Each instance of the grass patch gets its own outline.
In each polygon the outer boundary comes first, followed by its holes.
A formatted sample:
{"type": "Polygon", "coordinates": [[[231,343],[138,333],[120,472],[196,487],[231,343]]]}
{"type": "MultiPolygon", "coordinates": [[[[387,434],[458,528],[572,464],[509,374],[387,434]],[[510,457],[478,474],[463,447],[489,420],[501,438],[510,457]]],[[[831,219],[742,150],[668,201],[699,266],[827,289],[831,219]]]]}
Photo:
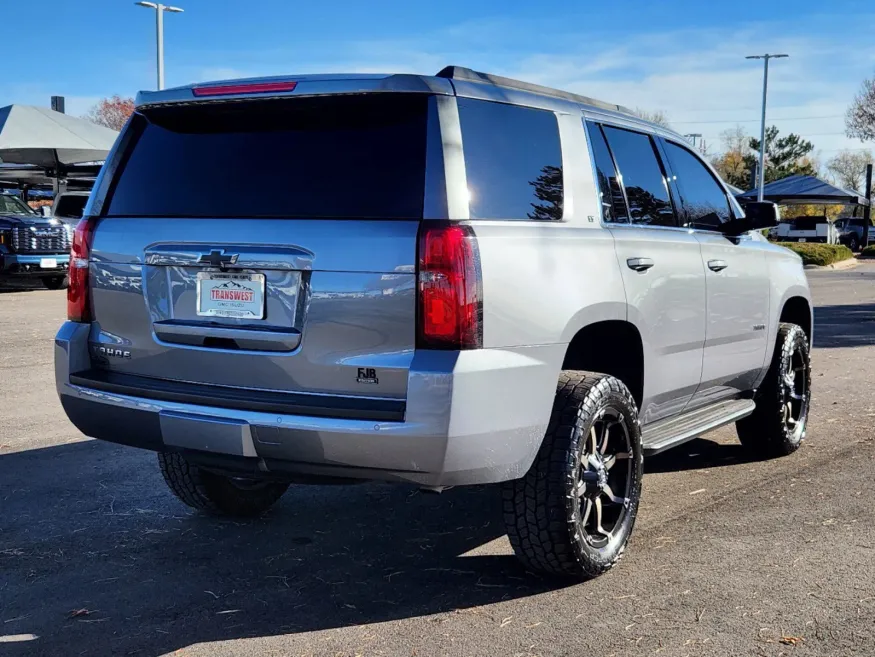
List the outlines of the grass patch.
{"type": "Polygon", "coordinates": [[[875,257],[875,245],[870,245],[865,248],[861,251],[861,255],[865,257],[875,257]]]}
{"type": "Polygon", "coordinates": [[[833,245],[818,243],[785,243],[783,242],[778,244],[787,248],[800,255],[805,265],[818,265],[822,266],[831,264],[852,258],[853,254],[849,248],[843,245],[833,245]]]}

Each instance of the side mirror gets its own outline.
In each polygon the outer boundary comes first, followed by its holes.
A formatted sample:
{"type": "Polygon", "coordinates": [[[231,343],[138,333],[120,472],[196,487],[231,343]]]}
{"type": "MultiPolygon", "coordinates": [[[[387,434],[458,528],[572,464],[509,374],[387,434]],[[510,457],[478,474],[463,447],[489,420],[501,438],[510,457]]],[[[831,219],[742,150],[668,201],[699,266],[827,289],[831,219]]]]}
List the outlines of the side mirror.
{"type": "Polygon", "coordinates": [[[756,230],[774,227],[780,223],[780,213],[778,207],[774,202],[751,202],[744,207],[747,219],[752,223],[750,230],[756,230]]]}
{"type": "Polygon", "coordinates": [[[773,227],[778,225],[780,221],[780,214],[777,204],[770,202],[751,202],[744,205],[745,217],[735,217],[723,225],[723,232],[729,235],[737,236],[752,230],[759,230],[773,227]]]}

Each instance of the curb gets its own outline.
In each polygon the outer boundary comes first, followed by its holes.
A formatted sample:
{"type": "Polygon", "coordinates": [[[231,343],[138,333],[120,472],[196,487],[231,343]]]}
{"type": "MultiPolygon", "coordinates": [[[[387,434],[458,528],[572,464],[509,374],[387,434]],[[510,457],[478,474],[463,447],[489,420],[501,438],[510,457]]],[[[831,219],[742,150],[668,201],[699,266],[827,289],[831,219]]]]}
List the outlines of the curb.
{"type": "Polygon", "coordinates": [[[842,270],[851,269],[855,267],[859,264],[856,258],[853,257],[842,261],[828,265],[821,266],[817,265],[804,265],[804,269],[809,270],[842,270]]]}

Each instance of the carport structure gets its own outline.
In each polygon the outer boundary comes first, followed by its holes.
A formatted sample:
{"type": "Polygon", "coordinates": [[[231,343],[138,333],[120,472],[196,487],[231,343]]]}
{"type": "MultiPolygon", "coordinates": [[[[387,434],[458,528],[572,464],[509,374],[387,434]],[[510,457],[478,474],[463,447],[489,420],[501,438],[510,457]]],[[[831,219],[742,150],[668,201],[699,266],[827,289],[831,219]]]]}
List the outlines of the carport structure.
{"type": "MultiPolygon", "coordinates": [[[[782,205],[846,205],[863,208],[864,227],[863,245],[868,243],[871,203],[871,182],[872,172],[871,165],[867,168],[867,191],[865,196],[855,191],[842,188],[811,175],[795,175],[763,185],[763,200],[782,205]]],[[[756,201],[758,197],[758,188],[739,194],[736,198],[742,203],[756,201]]]]}
{"type": "MultiPolygon", "coordinates": [[[[25,165],[0,163],[0,189],[19,189],[22,200],[27,201],[38,190],[47,192],[49,197],[54,196],[53,188],[57,181],[50,171],[34,165],[25,165]]],[[[90,190],[101,167],[99,163],[85,164],[70,165],[65,168],[66,178],[61,181],[61,186],[76,190],[90,190]]]]}
{"type": "Polygon", "coordinates": [[[0,181],[15,182],[19,188],[41,183],[47,178],[53,185],[55,193],[63,190],[71,170],[75,165],[100,162],[106,158],[118,135],[116,131],[80,118],[74,117],[46,108],[23,105],[11,105],[0,108],[0,159],[3,163],[17,165],[4,167],[5,171],[0,170],[0,181]]]}

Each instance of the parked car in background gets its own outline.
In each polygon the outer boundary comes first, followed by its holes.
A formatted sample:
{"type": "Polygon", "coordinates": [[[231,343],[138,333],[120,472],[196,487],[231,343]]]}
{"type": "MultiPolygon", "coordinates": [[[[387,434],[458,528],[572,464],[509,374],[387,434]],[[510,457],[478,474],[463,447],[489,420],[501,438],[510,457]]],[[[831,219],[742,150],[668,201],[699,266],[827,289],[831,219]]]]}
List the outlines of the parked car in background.
{"type": "Polygon", "coordinates": [[[17,196],[0,193],[0,279],[31,277],[38,278],[50,289],[58,289],[66,286],[72,233],[72,228],[60,221],[39,215],[17,196]]]}
{"type": "MultiPolygon", "coordinates": [[[[842,217],[835,221],[839,242],[847,246],[853,251],[857,251],[865,246],[864,241],[865,220],[861,217],[842,217]]],[[[875,240],[875,227],[870,222],[869,235],[869,242],[875,240]]]]}
{"type": "Polygon", "coordinates": [[[90,193],[86,191],[72,191],[59,194],[55,199],[51,211],[51,216],[61,221],[75,226],[81,218],[89,197],[90,193]]]}
{"type": "Polygon", "coordinates": [[[182,503],[207,512],[256,516],[278,501],[291,483],[341,483],[368,479],[410,483],[436,490],[455,485],[500,483],[509,542],[526,567],[541,572],[588,579],[608,570],[622,557],[638,512],[644,458],[734,422],[740,440],[756,458],[795,452],[805,435],[810,399],[811,300],[800,256],[767,241],[759,232],[777,223],[776,205],[750,202],[743,211],[709,165],[684,137],[608,103],[452,66],[434,76],[308,76],[214,83],[140,94],[135,111],[104,167],[74,239],[67,321],[55,337],[56,387],[68,418],[87,436],[154,450],[165,482],[182,503]],[[272,195],[215,194],[242,185],[281,186],[285,193],[272,195]]]}
{"type": "Polygon", "coordinates": [[[786,242],[809,242],[833,244],[838,244],[838,231],[831,221],[825,216],[803,216],[782,220],[777,227],[776,236],[777,241],[786,242]]]}

